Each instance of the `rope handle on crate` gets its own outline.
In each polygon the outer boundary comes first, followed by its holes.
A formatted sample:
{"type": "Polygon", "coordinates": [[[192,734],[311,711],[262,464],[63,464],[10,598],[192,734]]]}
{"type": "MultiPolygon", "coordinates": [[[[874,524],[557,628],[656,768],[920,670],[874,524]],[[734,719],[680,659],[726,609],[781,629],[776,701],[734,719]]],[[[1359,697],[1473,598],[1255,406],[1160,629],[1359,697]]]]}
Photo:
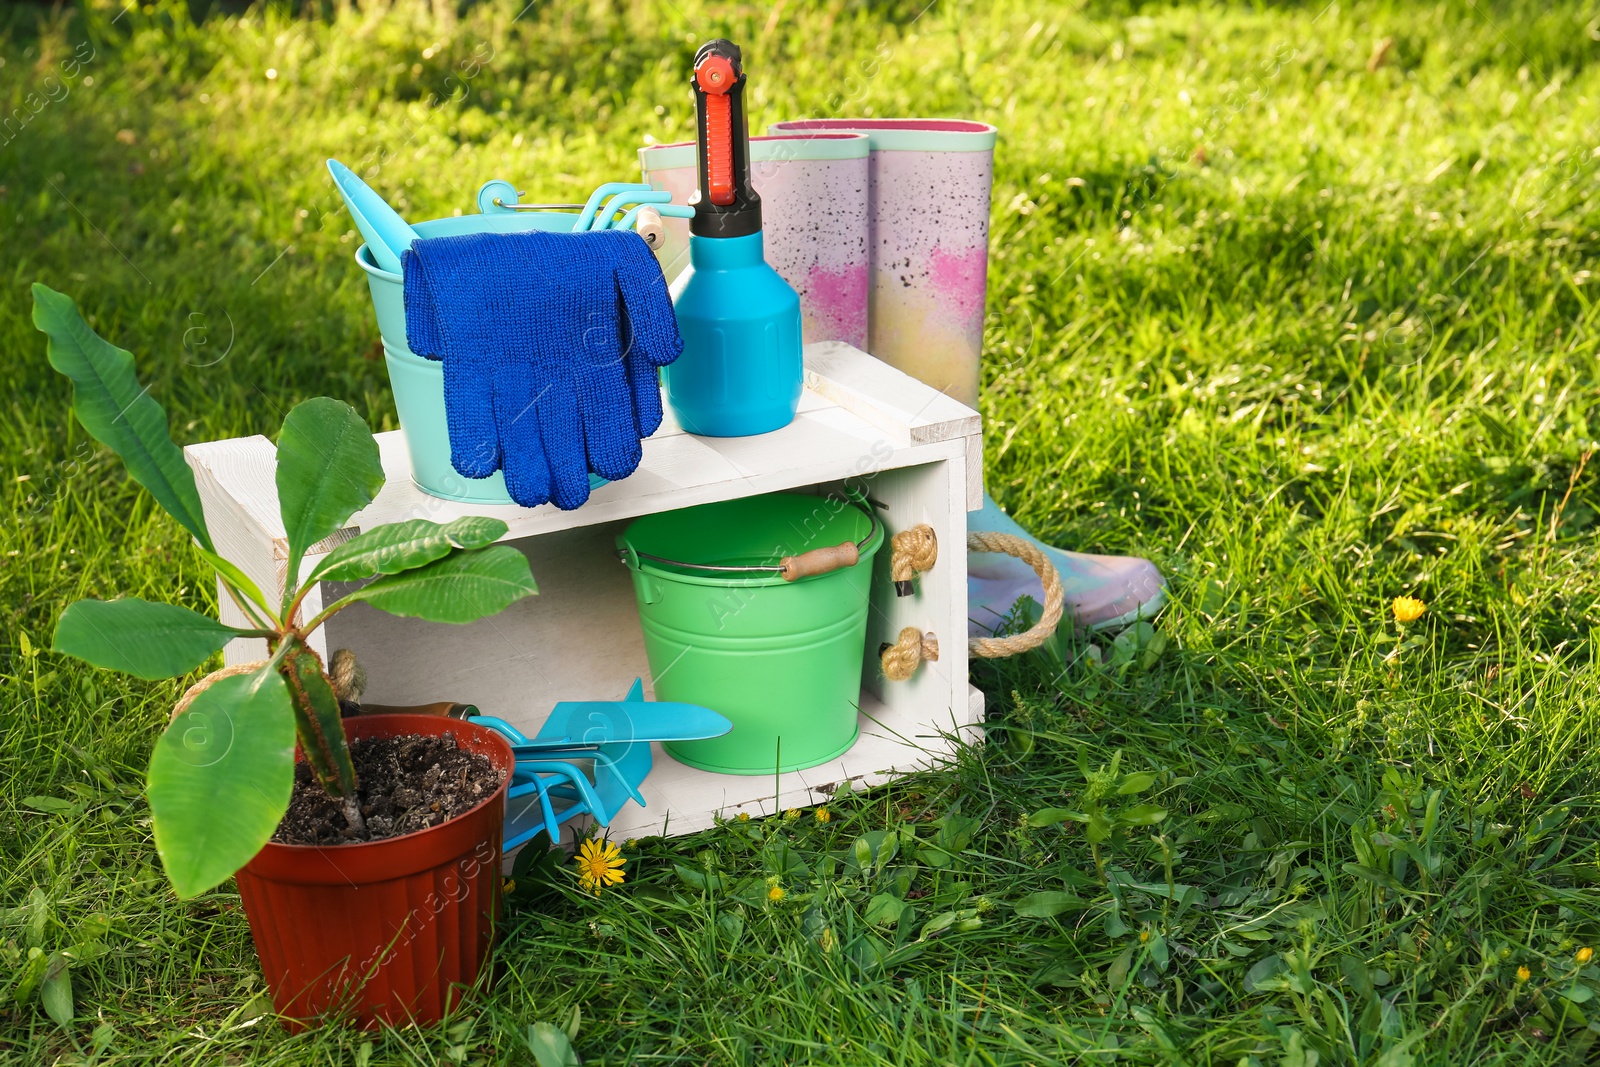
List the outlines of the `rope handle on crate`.
{"type": "MultiPolygon", "coordinates": [[[[968,532],[967,547],[972,551],[1004,553],[1022,559],[1032,567],[1041,579],[1045,598],[1041,619],[1025,633],[1003,637],[970,638],[968,642],[969,654],[988,659],[1012,657],[1039,647],[1054,634],[1064,610],[1064,592],[1057,569],[1038,548],[1025,539],[999,532],[968,532]]],[[[903,681],[911,678],[921,660],[938,660],[938,638],[932,633],[925,634],[914,627],[905,627],[896,642],[883,648],[880,657],[885,676],[892,681],[903,681]]]]}

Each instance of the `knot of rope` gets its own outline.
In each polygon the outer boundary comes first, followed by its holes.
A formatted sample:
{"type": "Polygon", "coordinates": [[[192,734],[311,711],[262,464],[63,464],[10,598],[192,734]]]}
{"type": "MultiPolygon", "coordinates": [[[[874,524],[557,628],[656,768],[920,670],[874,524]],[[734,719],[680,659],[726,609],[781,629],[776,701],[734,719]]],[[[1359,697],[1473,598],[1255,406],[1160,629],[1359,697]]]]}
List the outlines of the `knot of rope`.
{"type": "Polygon", "coordinates": [[[353,651],[346,649],[338,649],[333,652],[329,662],[328,677],[337,698],[343,703],[359,705],[367,683],[367,677],[364,669],[359,663],[353,651]]]}
{"type": "Polygon", "coordinates": [[[893,535],[891,542],[891,575],[897,596],[903,597],[913,594],[913,579],[915,575],[930,570],[937,560],[938,551],[935,531],[928,524],[918,524],[893,535]]]}
{"type": "Polygon", "coordinates": [[[895,644],[884,646],[880,657],[885,676],[891,681],[903,681],[912,677],[919,663],[924,660],[937,661],[939,657],[939,646],[937,637],[930,632],[926,634],[914,627],[906,627],[901,631],[895,644]]]}
{"type": "MultiPolygon", "coordinates": [[[[1046,556],[1031,542],[1013,535],[995,532],[968,532],[967,547],[971,551],[1004,553],[1022,559],[1030,565],[1040,577],[1045,597],[1040,621],[1023,633],[1004,637],[969,638],[968,647],[970,655],[982,658],[1001,658],[1014,656],[1038,647],[1053,635],[1063,614],[1064,592],[1058,572],[1046,556]]],[[[885,676],[892,681],[903,681],[912,677],[919,662],[938,660],[938,638],[932,633],[924,634],[914,626],[901,630],[897,643],[883,646],[881,657],[885,676]]]]}

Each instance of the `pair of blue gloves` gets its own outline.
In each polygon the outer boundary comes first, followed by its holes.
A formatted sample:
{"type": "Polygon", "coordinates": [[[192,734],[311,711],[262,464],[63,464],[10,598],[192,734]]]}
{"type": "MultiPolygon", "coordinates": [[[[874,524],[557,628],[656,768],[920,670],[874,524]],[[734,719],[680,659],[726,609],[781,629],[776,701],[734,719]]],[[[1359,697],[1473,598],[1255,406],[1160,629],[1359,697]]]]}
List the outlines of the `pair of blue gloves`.
{"type": "Polygon", "coordinates": [[[466,478],[485,478],[502,469],[511,499],[530,507],[549,502],[569,511],[588,500],[591,472],[611,481],[627,477],[638,467],[644,439],[663,421],[657,369],[676,360],[683,346],[661,268],[641,236],[626,230],[580,232],[485,233],[417,240],[402,256],[407,338],[413,353],[443,362],[445,401],[453,467],[466,478]]]}

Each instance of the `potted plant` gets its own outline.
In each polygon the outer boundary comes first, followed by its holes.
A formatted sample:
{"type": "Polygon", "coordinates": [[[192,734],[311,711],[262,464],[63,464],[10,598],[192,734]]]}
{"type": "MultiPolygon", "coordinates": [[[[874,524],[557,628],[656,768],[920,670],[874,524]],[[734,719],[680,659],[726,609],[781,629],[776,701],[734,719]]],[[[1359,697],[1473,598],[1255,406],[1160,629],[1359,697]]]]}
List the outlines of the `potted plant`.
{"type": "Polygon", "coordinates": [[[52,647],[97,666],[159,680],[193,671],[235,637],[265,638],[269,658],[213,672],[186,693],[154,749],[146,781],[156,846],[178,896],[194,897],[235,876],[274,1003],[291,1026],[329,1011],[348,1010],[361,1025],[436,1020],[477,976],[488,950],[499,901],[502,821],[513,756],[500,735],[469,722],[419,715],[371,715],[344,720],[334,686],[308,638],[328,617],[357,600],[394,614],[459,624],[492,614],[537,591],[525,557],[513,547],[494,544],[508,529],[500,520],[468,516],[442,525],[419,518],[368,529],[329,552],[300,580],[307,549],[333,534],[372,499],[384,481],[376,440],[352,407],[331,398],[308,399],[287,414],[278,440],[276,481],[287,544],[285,592],[276,602],[220,552],[209,534],[192,471],[170,436],[165,411],[137,382],[132,356],[96,335],[67,296],[34,284],[34,323],[47,335],[50,364],[73,381],[73,410],[86,431],[121,457],[130,474],[185,528],[250,626],[232,627],[183,607],[131,598],[75,602],[60,617],[52,647]],[[318,581],[372,579],[307,620],[303,597],[318,581]]]}

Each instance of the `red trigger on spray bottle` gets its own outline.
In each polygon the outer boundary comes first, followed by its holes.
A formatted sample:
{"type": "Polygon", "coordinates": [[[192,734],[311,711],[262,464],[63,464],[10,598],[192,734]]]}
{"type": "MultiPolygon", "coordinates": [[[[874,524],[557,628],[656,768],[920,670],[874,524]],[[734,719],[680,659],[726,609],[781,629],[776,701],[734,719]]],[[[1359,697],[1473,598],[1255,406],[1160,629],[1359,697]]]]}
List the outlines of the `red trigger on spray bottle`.
{"type": "Polygon", "coordinates": [[[713,52],[706,55],[695,68],[695,82],[705,97],[708,186],[707,193],[712,203],[721,206],[731,205],[734,200],[732,113],[730,91],[737,80],[732,62],[724,56],[713,52]]]}

